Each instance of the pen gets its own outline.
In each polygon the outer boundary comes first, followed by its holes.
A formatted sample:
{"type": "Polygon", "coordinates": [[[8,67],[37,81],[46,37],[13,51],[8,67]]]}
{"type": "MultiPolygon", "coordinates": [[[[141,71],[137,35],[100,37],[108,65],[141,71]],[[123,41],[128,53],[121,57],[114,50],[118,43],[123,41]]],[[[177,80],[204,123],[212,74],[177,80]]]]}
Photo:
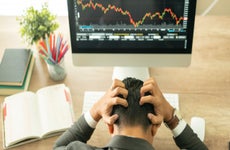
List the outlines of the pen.
{"type": "Polygon", "coordinates": [[[39,44],[39,46],[43,47],[46,52],[47,50],[46,46],[44,42],[44,41],[40,41],[39,44]]]}
{"type": "Polygon", "coordinates": [[[46,42],[46,46],[48,51],[49,56],[52,56],[52,54],[50,50],[50,48],[49,44],[50,46],[47,34],[46,36],[46,40],[45,38],[46,42]]]}
{"type": "Polygon", "coordinates": [[[47,35],[45,39],[41,39],[41,41],[39,43],[39,53],[42,58],[48,63],[51,64],[57,64],[61,61],[68,50],[69,48],[68,42],[66,41],[64,41],[62,34],[59,33],[57,36],[54,34],[47,35]]]}
{"type": "Polygon", "coordinates": [[[39,46],[41,49],[40,48],[39,53],[41,53],[48,57],[48,53],[47,52],[43,47],[39,45],[39,46]]]}
{"type": "Polygon", "coordinates": [[[59,56],[58,61],[59,63],[69,48],[67,44],[66,44],[63,49],[64,49],[59,56]]]}

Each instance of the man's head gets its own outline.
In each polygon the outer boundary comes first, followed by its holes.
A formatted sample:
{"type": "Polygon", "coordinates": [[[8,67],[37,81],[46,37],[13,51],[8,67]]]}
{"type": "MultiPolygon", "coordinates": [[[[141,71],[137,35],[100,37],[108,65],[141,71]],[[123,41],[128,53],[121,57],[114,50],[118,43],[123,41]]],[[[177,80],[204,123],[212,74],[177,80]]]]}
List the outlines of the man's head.
{"type": "MultiPolygon", "coordinates": [[[[113,114],[118,114],[119,118],[116,120],[115,125],[117,125],[119,129],[121,129],[129,127],[133,127],[137,126],[141,127],[144,132],[146,132],[148,128],[152,125],[150,121],[147,116],[148,113],[154,113],[154,110],[153,105],[149,104],[140,105],[139,102],[141,97],[140,90],[143,85],[143,81],[133,78],[127,78],[123,80],[123,82],[125,85],[125,87],[128,91],[128,95],[126,99],[128,103],[128,107],[124,107],[120,105],[117,105],[113,107],[113,114]]],[[[146,93],[147,96],[150,93],[146,93]]]]}

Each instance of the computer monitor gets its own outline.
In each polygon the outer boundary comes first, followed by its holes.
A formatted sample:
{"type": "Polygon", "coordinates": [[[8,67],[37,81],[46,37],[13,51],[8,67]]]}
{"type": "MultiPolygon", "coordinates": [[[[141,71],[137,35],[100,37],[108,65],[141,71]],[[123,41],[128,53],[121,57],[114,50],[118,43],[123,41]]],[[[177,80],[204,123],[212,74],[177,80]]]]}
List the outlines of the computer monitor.
{"type": "MultiPolygon", "coordinates": [[[[125,76],[131,76],[127,74],[131,71],[126,67],[139,67],[137,68],[148,67],[189,66],[191,60],[193,37],[195,14],[196,4],[196,0],[68,0],[68,10],[70,30],[73,63],[77,66],[115,66],[122,67],[125,72],[125,76]]],[[[142,71],[138,70],[136,71],[140,73],[142,71]]]]}

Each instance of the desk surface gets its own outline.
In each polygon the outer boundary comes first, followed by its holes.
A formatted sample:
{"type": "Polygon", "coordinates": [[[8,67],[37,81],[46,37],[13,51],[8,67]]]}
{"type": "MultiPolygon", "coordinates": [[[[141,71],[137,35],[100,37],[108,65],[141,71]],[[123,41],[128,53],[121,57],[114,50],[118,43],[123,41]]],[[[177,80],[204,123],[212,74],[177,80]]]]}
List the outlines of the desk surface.
{"type": "MultiPolygon", "coordinates": [[[[206,122],[206,127],[205,142],[210,150],[220,149],[227,150],[230,139],[230,66],[230,16],[210,16],[202,17],[198,16],[196,19],[195,27],[192,62],[189,68],[150,68],[151,73],[156,79],[163,92],[170,93],[179,93],[180,108],[182,115],[188,123],[192,116],[199,116],[204,118],[206,122]]],[[[75,67],[72,65],[71,54],[69,50],[66,57],[67,77],[63,82],[70,88],[72,95],[74,106],[74,112],[77,119],[80,115],[82,110],[84,91],[88,90],[103,91],[107,90],[111,83],[112,67],[99,67],[91,68],[75,67]]],[[[20,47],[24,47],[27,45],[23,44],[18,33],[18,24],[14,17],[6,17],[0,16],[0,57],[5,48],[20,47]]],[[[49,78],[45,64],[40,58],[37,57],[29,90],[35,91],[41,87],[58,83],[53,81],[49,78]]],[[[173,141],[170,131],[162,125],[155,138],[153,144],[156,149],[161,150],[167,149],[172,150],[177,149],[173,141]]],[[[106,128],[101,121],[98,126],[89,143],[97,146],[101,146],[106,144],[110,138],[106,128]]],[[[50,138],[15,148],[15,150],[21,149],[28,150],[32,149],[36,150],[51,149],[57,137],[50,138]]],[[[69,37],[68,20],[66,16],[58,18],[60,25],[60,31],[69,37]]],[[[0,96],[0,103],[4,100],[4,96],[0,96]]],[[[0,137],[0,147],[2,147],[2,137],[0,137]]],[[[2,125],[0,125],[0,134],[2,134],[2,125]]]]}

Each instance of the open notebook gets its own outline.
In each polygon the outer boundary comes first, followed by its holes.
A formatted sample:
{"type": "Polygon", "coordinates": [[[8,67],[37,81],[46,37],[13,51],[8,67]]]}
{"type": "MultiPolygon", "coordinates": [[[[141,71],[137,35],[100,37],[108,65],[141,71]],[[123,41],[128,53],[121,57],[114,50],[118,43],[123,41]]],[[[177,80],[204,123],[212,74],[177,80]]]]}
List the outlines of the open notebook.
{"type": "Polygon", "coordinates": [[[19,93],[6,97],[2,105],[3,119],[3,145],[5,149],[8,148],[18,146],[27,143],[45,138],[59,134],[63,132],[72,125],[74,118],[72,106],[71,94],[69,88],[62,84],[58,84],[40,88],[36,93],[29,91],[19,93]]]}

